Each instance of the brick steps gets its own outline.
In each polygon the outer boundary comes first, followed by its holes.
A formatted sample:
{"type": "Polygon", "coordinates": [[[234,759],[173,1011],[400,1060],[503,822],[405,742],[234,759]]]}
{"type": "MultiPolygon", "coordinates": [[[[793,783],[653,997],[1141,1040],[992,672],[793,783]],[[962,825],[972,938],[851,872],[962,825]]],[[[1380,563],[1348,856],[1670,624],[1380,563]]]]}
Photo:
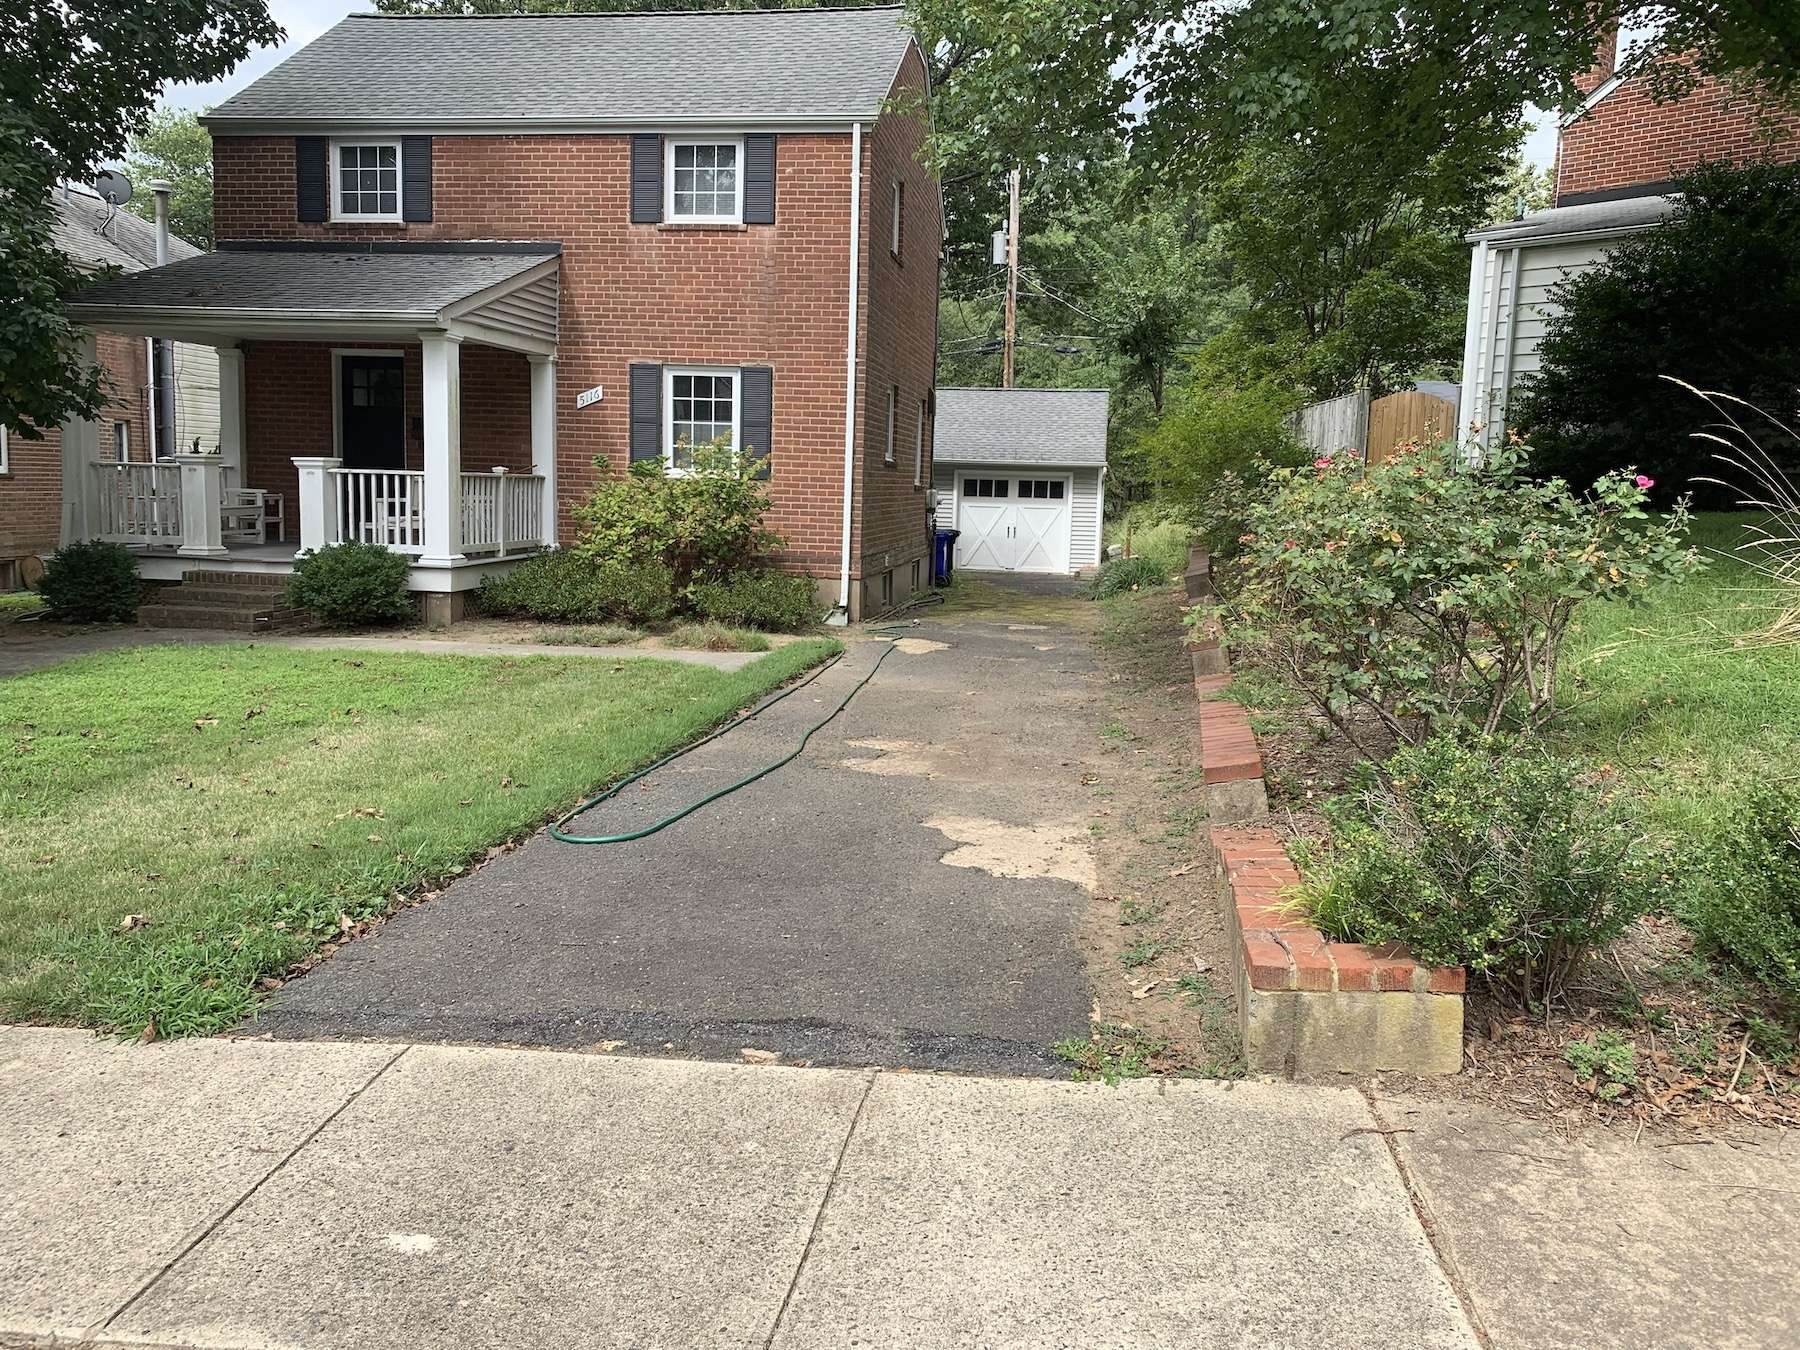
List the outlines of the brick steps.
{"type": "Polygon", "coordinates": [[[158,628],[206,628],[258,633],[308,625],[312,620],[307,612],[290,606],[286,600],[286,576],[277,574],[237,573],[215,569],[198,569],[185,573],[181,584],[165,589],[157,602],[140,606],[137,619],[142,626],[158,628]]]}

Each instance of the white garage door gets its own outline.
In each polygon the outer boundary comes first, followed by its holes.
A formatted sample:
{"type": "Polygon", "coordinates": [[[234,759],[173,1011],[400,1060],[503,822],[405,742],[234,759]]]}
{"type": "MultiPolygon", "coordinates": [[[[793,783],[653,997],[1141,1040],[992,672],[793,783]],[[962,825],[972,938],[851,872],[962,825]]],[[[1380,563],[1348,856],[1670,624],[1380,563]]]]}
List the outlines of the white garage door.
{"type": "Polygon", "coordinates": [[[967,474],[958,477],[956,567],[965,569],[1068,573],[1069,569],[1072,481],[1066,476],[1025,475],[1001,477],[967,474]]]}

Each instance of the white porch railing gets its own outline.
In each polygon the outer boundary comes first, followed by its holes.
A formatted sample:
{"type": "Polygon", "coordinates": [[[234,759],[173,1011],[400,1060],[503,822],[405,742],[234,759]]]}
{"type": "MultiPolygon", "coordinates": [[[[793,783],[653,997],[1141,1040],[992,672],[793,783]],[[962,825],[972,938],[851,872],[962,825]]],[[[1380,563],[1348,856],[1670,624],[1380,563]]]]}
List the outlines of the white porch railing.
{"type": "Polygon", "coordinates": [[[102,461],[90,464],[95,483],[95,536],[106,541],[127,544],[180,544],[183,537],[181,503],[181,471],[179,465],[160,463],[127,463],[102,461]]]}
{"type": "Polygon", "coordinates": [[[503,557],[511,553],[543,547],[544,478],[537,474],[463,473],[462,478],[462,550],[465,555],[490,554],[503,557]]]}
{"type": "Polygon", "coordinates": [[[359,542],[379,544],[395,552],[418,555],[424,552],[424,472],[411,470],[376,470],[335,468],[329,471],[336,508],[335,516],[336,536],[326,542],[359,542]]]}

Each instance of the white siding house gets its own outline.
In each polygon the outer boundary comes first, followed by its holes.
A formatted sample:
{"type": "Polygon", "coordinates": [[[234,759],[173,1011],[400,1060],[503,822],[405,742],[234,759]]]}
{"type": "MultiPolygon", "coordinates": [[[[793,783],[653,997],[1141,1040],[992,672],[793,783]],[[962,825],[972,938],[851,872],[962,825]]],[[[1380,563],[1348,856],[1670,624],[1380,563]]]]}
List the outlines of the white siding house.
{"type": "Polygon", "coordinates": [[[1514,393],[1539,369],[1538,347],[1556,307],[1550,293],[1559,282],[1595,266],[1624,238],[1660,223],[1674,207],[1673,198],[1653,195],[1548,209],[1470,234],[1472,257],[1461,393],[1460,423],[1482,446],[1496,444],[1505,433],[1514,393]]]}
{"type": "Polygon", "coordinates": [[[1094,569],[1100,563],[1109,394],[1107,390],[938,388],[936,395],[933,468],[936,528],[958,530],[955,559],[958,569],[1066,574],[1094,569]]]}

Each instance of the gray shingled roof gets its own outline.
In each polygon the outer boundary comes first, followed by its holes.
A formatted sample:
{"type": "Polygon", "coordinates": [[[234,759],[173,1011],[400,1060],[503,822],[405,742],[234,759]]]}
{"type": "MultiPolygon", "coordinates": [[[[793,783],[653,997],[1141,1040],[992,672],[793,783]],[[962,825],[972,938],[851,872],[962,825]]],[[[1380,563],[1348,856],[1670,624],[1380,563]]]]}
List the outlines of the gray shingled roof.
{"type": "Polygon", "coordinates": [[[416,125],[532,121],[552,124],[841,121],[878,114],[910,40],[901,7],[880,8],[433,17],[351,15],[212,111],[203,121],[215,130],[230,131],[235,123],[416,125]]]}
{"type": "MultiPolygon", "coordinates": [[[[52,190],[52,237],[59,250],[84,265],[110,264],[128,270],[155,265],[155,226],[123,209],[110,212],[104,200],[83,186],[70,185],[52,190]]],[[[172,261],[196,256],[200,250],[172,233],[170,237],[170,256],[172,261]]]]}
{"type": "Polygon", "coordinates": [[[213,310],[433,316],[445,307],[536,266],[553,252],[532,253],[249,251],[227,251],[200,255],[162,267],[128,274],[87,286],[73,298],[77,315],[86,307],[125,307],[160,310],[213,310]]]}
{"type": "Polygon", "coordinates": [[[938,388],[932,452],[935,461],[960,464],[1105,465],[1109,394],[1105,389],[977,388],[938,388]]]}
{"type": "Polygon", "coordinates": [[[1672,196],[1648,195],[1617,200],[1551,208],[1472,232],[1465,237],[1472,242],[1515,243],[1564,234],[1603,231],[1621,231],[1655,225],[1674,211],[1678,199],[1672,196]]]}

